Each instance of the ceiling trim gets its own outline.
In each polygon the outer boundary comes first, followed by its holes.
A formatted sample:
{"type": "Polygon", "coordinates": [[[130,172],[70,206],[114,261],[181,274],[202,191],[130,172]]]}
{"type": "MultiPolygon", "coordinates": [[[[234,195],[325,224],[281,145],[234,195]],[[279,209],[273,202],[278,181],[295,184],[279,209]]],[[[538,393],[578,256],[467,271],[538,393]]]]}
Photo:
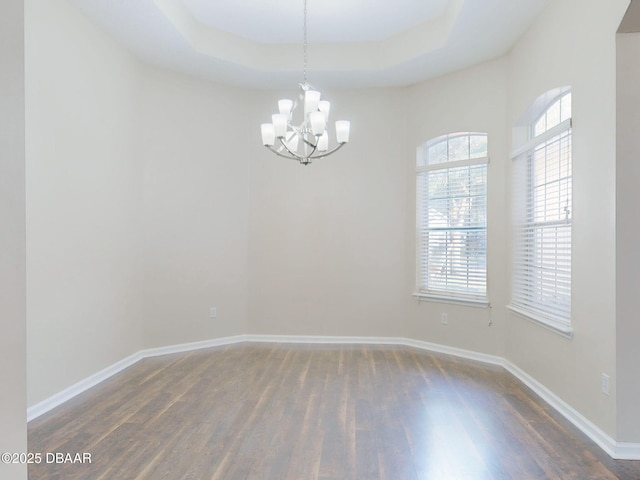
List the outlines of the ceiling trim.
{"type": "MultiPolygon", "coordinates": [[[[308,46],[310,62],[314,71],[369,71],[384,70],[420,58],[445,46],[449,38],[464,4],[464,0],[451,0],[440,17],[423,23],[406,31],[386,39],[377,41],[312,44],[308,46]]],[[[263,44],[207,26],[195,19],[183,3],[172,0],[154,0],[154,4],[196,53],[243,67],[261,71],[295,72],[301,70],[302,54],[302,44],[263,44]]]]}

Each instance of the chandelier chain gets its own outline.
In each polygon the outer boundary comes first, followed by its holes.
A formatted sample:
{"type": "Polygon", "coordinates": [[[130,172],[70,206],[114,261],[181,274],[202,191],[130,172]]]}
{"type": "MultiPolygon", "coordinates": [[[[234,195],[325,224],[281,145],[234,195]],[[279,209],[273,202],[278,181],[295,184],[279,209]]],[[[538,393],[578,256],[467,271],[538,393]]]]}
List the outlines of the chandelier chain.
{"type": "Polygon", "coordinates": [[[304,10],[303,33],[303,60],[304,64],[303,69],[303,73],[304,83],[307,84],[307,70],[308,56],[307,51],[308,47],[307,28],[307,0],[304,0],[304,10]]]}

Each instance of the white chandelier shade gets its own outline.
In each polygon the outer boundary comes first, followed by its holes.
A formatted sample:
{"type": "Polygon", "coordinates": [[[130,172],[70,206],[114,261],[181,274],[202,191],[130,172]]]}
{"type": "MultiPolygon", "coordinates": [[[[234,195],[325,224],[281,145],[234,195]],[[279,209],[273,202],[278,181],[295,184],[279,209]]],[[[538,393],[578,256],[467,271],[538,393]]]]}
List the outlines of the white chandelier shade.
{"type": "Polygon", "coordinates": [[[304,23],[303,27],[304,37],[304,82],[299,84],[300,92],[297,101],[282,99],[278,101],[278,109],[279,113],[273,114],[271,123],[262,123],[261,128],[263,145],[279,156],[299,161],[302,165],[308,165],[312,160],[328,156],[337,151],[349,141],[350,121],[341,120],[335,122],[336,144],[333,148],[329,149],[329,135],[327,129],[330,110],[330,102],[321,99],[321,93],[313,89],[307,82],[307,0],[304,0],[304,23]],[[300,110],[295,112],[299,106],[300,110]]]}
{"type": "Polygon", "coordinates": [[[303,164],[309,164],[312,160],[325,157],[337,151],[349,141],[350,127],[350,121],[340,120],[335,122],[335,131],[336,145],[329,150],[329,134],[327,130],[330,110],[330,102],[321,99],[321,93],[314,90],[306,82],[300,85],[300,93],[297,101],[282,99],[278,101],[278,107],[279,113],[273,114],[271,123],[262,123],[261,128],[263,145],[279,156],[296,160],[303,164]],[[296,119],[296,110],[302,104],[302,117],[296,119]]]}

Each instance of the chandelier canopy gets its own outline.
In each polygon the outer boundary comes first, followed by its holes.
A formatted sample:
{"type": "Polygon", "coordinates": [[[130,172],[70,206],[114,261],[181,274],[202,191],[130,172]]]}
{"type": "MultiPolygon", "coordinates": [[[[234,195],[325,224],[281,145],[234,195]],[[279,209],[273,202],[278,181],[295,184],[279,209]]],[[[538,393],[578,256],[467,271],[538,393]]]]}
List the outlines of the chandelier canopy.
{"type": "Polygon", "coordinates": [[[329,148],[329,135],[327,130],[330,108],[330,102],[321,99],[321,93],[313,89],[307,81],[307,0],[304,0],[304,22],[303,27],[304,37],[303,48],[304,56],[303,83],[299,84],[299,94],[297,100],[283,99],[278,101],[278,113],[272,115],[272,123],[262,123],[261,128],[263,145],[277,155],[282,157],[296,160],[307,166],[312,160],[325,157],[337,151],[349,141],[350,121],[340,120],[335,122],[336,145],[329,148]],[[296,112],[299,106],[301,111],[296,112]]]}

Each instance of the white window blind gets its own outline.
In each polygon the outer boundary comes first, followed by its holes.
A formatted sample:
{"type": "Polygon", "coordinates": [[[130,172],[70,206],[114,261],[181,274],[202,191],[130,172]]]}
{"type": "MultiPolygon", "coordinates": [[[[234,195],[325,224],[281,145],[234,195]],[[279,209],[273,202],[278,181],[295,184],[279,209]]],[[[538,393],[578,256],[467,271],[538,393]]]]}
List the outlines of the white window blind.
{"type": "Polygon", "coordinates": [[[419,149],[416,181],[417,203],[417,295],[481,301],[486,300],[486,244],[487,240],[486,223],[487,183],[487,135],[482,133],[457,133],[432,139],[419,149]]]}
{"type": "Polygon", "coordinates": [[[514,231],[514,251],[511,308],[565,333],[571,331],[571,235],[572,197],[571,92],[569,92],[553,102],[536,120],[531,126],[531,140],[517,151],[514,157],[513,219],[514,231]]]}

